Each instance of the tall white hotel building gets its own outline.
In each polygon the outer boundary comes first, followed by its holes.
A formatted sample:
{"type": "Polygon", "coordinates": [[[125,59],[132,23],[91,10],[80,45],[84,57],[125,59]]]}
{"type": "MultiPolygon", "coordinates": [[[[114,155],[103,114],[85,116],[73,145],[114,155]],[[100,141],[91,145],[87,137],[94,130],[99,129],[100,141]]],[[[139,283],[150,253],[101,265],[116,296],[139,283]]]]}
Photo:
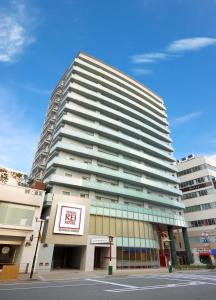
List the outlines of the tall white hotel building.
{"type": "Polygon", "coordinates": [[[184,207],[180,200],[179,180],[176,174],[175,160],[168,126],[166,110],[162,98],[140,83],[116,69],[84,53],[80,52],[62,77],[52,94],[30,176],[35,180],[43,180],[48,190],[44,204],[42,218],[46,220],[37,265],[37,269],[66,268],[75,268],[87,271],[108,267],[109,261],[109,236],[113,237],[111,257],[113,268],[139,268],[165,266],[169,259],[176,265],[176,252],[172,229],[182,229],[185,245],[186,259],[190,264],[191,256],[187,233],[187,225],[181,213],[184,207]]]}

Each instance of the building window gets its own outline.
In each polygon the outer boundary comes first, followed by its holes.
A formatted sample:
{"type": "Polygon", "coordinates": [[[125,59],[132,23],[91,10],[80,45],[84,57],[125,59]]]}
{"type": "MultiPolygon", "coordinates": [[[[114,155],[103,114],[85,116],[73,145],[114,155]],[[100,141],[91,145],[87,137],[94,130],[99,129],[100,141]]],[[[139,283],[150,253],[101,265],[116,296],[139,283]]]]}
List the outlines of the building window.
{"type": "Polygon", "coordinates": [[[70,193],[69,191],[62,191],[63,196],[64,195],[68,195],[69,197],[70,193]]]}
{"type": "Polygon", "coordinates": [[[70,177],[72,177],[72,174],[70,173],[65,173],[65,176],[70,177]]]}
{"type": "Polygon", "coordinates": [[[84,163],[87,164],[92,164],[92,160],[84,160],[84,163]]]}
{"type": "Polygon", "coordinates": [[[207,190],[202,190],[198,192],[199,194],[199,196],[204,196],[208,194],[207,190]]]}
{"type": "Polygon", "coordinates": [[[81,194],[80,192],[80,197],[85,198],[89,198],[89,194],[84,192],[82,192],[81,194]]]}
{"type": "Polygon", "coordinates": [[[118,170],[118,167],[116,166],[103,163],[99,163],[98,161],[98,166],[109,169],[114,170],[118,170]]]}

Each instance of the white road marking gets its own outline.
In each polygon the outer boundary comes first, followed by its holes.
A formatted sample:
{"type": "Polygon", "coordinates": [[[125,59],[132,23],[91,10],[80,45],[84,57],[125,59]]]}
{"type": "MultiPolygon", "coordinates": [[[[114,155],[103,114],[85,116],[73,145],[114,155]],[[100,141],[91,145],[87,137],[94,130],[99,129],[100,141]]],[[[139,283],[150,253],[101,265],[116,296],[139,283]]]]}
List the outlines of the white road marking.
{"type": "Polygon", "coordinates": [[[104,291],[109,292],[115,293],[128,292],[141,291],[146,290],[163,289],[168,288],[185,287],[198,285],[205,284],[206,284],[206,282],[196,281],[192,281],[188,283],[171,284],[163,285],[151,286],[139,287],[131,289],[122,289],[106,290],[104,291]]]}
{"type": "Polygon", "coordinates": [[[112,285],[120,286],[132,289],[137,288],[138,288],[140,287],[128,285],[116,283],[117,282],[104,281],[92,279],[86,279],[86,280],[100,283],[112,285]]]}
{"type": "Polygon", "coordinates": [[[73,287],[88,286],[101,285],[101,283],[90,284],[84,283],[86,284],[78,284],[62,285],[51,285],[43,286],[45,285],[39,286],[23,287],[7,288],[0,288],[0,291],[10,291],[25,290],[42,289],[54,288],[58,288],[73,287]]]}

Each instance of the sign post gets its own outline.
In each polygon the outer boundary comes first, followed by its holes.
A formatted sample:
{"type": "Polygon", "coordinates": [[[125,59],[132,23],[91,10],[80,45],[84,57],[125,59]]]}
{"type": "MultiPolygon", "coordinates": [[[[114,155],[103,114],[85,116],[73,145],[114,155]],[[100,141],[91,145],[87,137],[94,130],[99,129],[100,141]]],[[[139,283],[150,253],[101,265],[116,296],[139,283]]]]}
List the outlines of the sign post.
{"type": "Polygon", "coordinates": [[[112,258],[112,248],[113,236],[109,236],[109,262],[108,271],[108,275],[112,275],[113,273],[112,258]]]}

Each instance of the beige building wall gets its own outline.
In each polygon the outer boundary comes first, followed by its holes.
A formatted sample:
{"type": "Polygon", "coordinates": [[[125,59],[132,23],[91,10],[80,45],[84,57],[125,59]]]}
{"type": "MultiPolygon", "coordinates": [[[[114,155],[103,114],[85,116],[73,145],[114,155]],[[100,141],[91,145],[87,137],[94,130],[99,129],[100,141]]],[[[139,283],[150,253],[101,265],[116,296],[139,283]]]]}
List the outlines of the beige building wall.
{"type": "Polygon", "coordinates": [[[0,220],[0,247],[9,247],[11,252],[13,251],[12,257],[4,256],[1,252],[1,262],[3,263],[8,261],[11,263],[19,264],[20,272],[30,271],[33,259],[38,233],[40,223],[36,222],[36,218],[40,219],[44,195],[45,192],[20,186],[11,186],[7,184],[0,184],[0,213],[1,211],[0,220]]]}

